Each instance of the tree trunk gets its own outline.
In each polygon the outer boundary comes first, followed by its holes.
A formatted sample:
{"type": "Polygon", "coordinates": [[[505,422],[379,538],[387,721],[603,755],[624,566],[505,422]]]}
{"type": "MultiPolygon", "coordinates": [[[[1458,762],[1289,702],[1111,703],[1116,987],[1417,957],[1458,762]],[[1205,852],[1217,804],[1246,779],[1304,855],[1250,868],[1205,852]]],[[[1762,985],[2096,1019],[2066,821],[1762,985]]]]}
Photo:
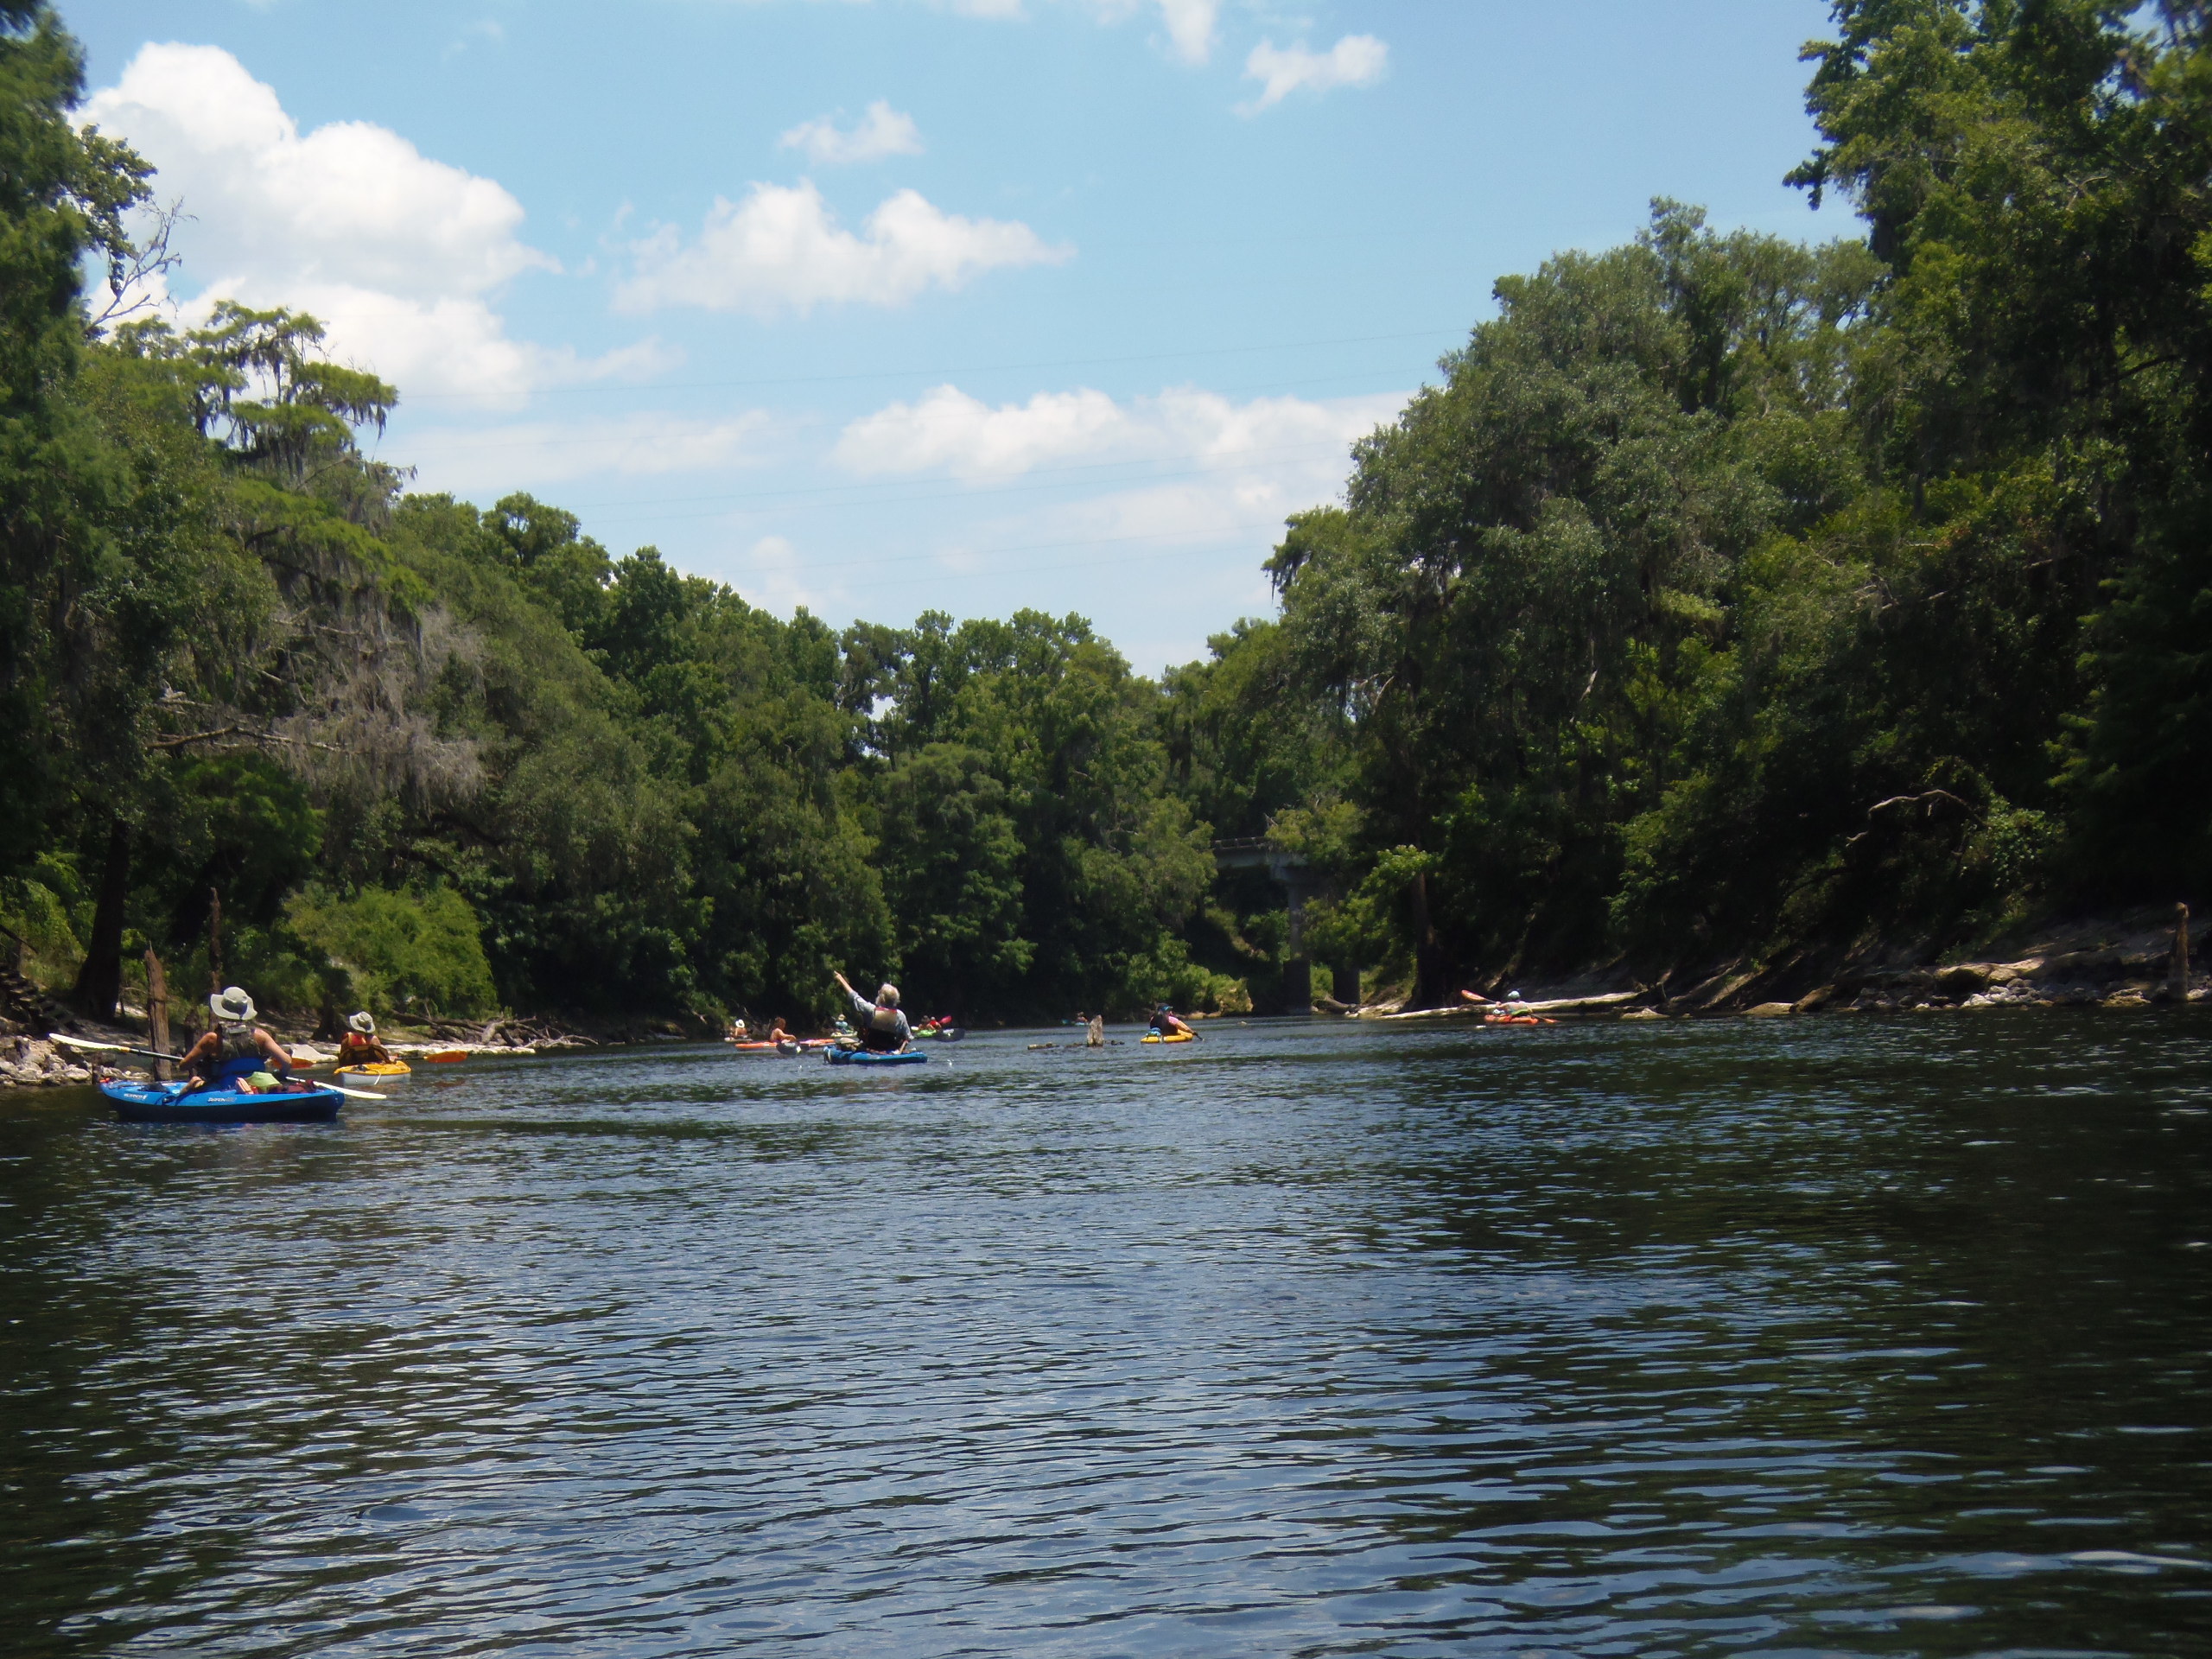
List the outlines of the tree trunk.
{"type": "Polygon", "coordinates": [[[1444,982],[1443,967],[1430,911],[1425,872],[1414,875],[1411,886],[1411,918],[1414,940],[1415,978],[1409,1007],[1416,1008],[1443,1007],[1451,999],[1450,989],[1444,982]]]}
{"type": "Polygon", "coordinates": [[[219,889],[211,887],[209,891],[210,906],[208,930],[210,960],[210,995],[218,995],[224,989],[220,935],[221,912],[219,889]]]}
{"type": "Polygon", "coordinates": [[[1356,958],[1347,957],[1338,959],[1332,967],[1332,988],[1333,1000],[1346,1007],[1357,1007],[1361,1001],[1361,969],[1356,958]]]}
{"type": "Polygon", "coordinates": [[[73,1005],[87,1017],[106,1022],[114,1020],[120,1000],[122,980],[122,944],[130,868],[128,828],[118,816],[112,817],[97,899],[92,935],[72,995],[73,1005]]]}
{"type": "Polygon", "coordinates": [[[2170,964],[2170,993],[2185,1007],[2189,997],[2190,974],[2190,911],[2186,904],[2177,904],[2177,923],[2170,964]]]}
{"type": "MultiPolygon", "coordinates": [[[[159,1052],[170,1052],[168,994],[164,967],[156,952],[149,947],[144,957],[148,986],[147,1002],[149,1046],[159,1052]]],[[[168,1081],[168,1063],[158,1060],[154,1063],[154,1074],[157,1081],[168,1081]]]]}

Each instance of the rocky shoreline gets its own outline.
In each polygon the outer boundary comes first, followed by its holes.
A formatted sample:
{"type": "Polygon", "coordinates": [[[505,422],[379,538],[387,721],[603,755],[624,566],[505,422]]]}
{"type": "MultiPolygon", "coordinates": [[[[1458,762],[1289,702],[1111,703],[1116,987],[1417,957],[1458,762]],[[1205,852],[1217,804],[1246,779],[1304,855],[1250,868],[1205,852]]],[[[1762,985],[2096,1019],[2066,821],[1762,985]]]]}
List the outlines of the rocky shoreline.
{"type": "MultiPolygon", "coordinates": [[[[1565,981],[1519,984],[1526,1010],[1540,1016],[1649,1020],[1694,1016],[1771,1017],[1818,1014],[1963,1011],[2005,1007],[2095,1007],[2120,1010],[2180,1005],[2183,994],[2176,963],[2177,928],[2171,912],[2138,911],[2120,917],[2075,920],[2001,937],[1980,951],[1930,961],[1896,946],[1836,953],[1795,952],[1772,963],[1732,962],[1701,971],[1677,988],[1675,975],[1643,983],[1618,963],[1593,968],[1565,981]]],[[[1478,1018],[1490,1009],[1477,1004],[1416,1010],[1401,995],[1353,1007],[1323,1001],[1316,1012],[1365,1019],[1478,1018]]],[[[2185,995],[2189,1005],[2212,1003],[2212,977],[2195,969],[2200,944],[2191,941],[2185,995]]]]}
{"type": "MultiPolygon", "coordinates": [[[[418,1059],[434,1052],[514,1058],[643,1041],[679,1040],[688,1032],[676,1021],[652,1020],[594,1032],[572,1030],[568,1022],[548,1017],[471,1022],[442,1020],[411,1025],[388,1024],[382,1034],[390,1051],[402,1059],[418,1059]]],[[[0,1023],[0,1088],[54,1087],[91,1083],[95,1075],[84,1058],[48,1039],[48,1031],[124,1046],[149,1046],[144,1011],[125,1007],[119,1022],[92,1021],[50,1008],[42,1029],[29,1027],[20,1020],[0,1023]]],[[[262,1020],[303,1066],[326,1065],[336,1056],[336,1045],[315,1039],[314,1022],[277,1015],[262,1020]]],[[[143,1064],[126,1056],[114,1056],[125,1071],[143,1064]]],[[[191,1039],[181,1033],[175,1046],[183,1047],[191,1039]]]]}
{"type": "MultiPolygon", "coordinates": [[[[2021,931],[1947,961],[1898,946],[1827,954],[1804,950],[1770,963],[1732,962],[1704,971],[1677,988],[1675,975],[1643,983],[1621,963],[1605,964],[1563,980],[1517,982],[1523,1011],[1545,1018],[1633,1020],[2047,1008],[2147,1009],[2181,1002],[2172,912],[2139,911],[2120,917],[2078,920],[2021,931]]],[[[386,1026],[385,1040],[397,1056],[414,1059],[435,1052],[518,1058],[549,1052],[709,1038],[717,1033],[670,1017],[604,1022],[577,1017],[535,1016],[479,1021],[439,1020],[386,1026]]],[[[69,1017],[47,1005],[45,1028],[0,1020],[0,1087],[51,1087],[89,1083],[94,1073],[82,1059],[46,1039],[46,1029],[124,1045],[146,1044],[143,1011],[130,1008],[113,1025],[69,1017]]],[[[1370,1020],[1478,1020],[1492,1008],[1476,1004],[1421,1009],[1396,995],[1353,1007],[1321,999],[1315,1014],[1370,1020]]],[[[315,1039],[314,1021],[275,1016],[264,1021],[306,1064],[327,1063],[335,1046],[315,1039]]],[[[2191,970],[2185,994],[2188,1005],[2212,1005],[2212,976],[2191,970]]],[[[1502,996],[1507,986],[1492,979],[1485,994],[1502,996]]]]}

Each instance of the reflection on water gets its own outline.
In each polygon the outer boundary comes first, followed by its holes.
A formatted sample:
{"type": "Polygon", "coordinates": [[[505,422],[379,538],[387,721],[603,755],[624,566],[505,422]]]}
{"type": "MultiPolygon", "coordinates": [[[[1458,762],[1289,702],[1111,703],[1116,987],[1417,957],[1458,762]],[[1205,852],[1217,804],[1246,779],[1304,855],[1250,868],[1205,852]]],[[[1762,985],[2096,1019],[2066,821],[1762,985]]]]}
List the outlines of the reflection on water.
{"type": "Polygon", "coordinates": [[[2210,1020],[1993,1014],[1972,1017],[1417,1033],[1306,1023],[1218,1030],[1181,1051],[1027,1052],[1020,1036],[976,1038],[899,1077],[702,1049],[474,1065],[320,1126],[217,1131],[119,1126],[83,1090],[0,1101],[0,1608],[16,1653],[715,1653],[798,1643],[844,1654],[2177,1654],[2212,1639],[2210,1020]]]}

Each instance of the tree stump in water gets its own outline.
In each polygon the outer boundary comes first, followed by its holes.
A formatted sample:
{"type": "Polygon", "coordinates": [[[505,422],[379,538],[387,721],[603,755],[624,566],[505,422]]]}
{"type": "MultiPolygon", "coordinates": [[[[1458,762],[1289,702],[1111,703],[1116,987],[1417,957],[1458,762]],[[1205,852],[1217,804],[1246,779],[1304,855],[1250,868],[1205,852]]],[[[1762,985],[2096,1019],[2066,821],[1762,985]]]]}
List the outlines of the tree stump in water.
{"type": "Polygon", "coordinates": [[[2185,1007],[2189,997],[2190,976],[2190,911],[2186,904],[2177,904],[2174,942],[2170,960],[2170,989],[2172,995],[2185,1007]]]}

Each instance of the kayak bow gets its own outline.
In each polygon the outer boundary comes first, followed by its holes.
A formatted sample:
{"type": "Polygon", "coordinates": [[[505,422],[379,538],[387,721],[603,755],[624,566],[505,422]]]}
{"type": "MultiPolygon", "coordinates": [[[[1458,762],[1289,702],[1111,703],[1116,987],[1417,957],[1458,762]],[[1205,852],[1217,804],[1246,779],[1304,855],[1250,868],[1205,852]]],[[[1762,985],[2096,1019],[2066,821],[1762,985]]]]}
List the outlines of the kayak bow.
{"type": "Polygon", "coordinates": [[[887,1053],[855,1049],[842,1049],[833,1047],[824,1052],[825,1061],[832,1065],[923,1065],[927,1063],[926,1054],[912,1050],[887,1053]]]}

